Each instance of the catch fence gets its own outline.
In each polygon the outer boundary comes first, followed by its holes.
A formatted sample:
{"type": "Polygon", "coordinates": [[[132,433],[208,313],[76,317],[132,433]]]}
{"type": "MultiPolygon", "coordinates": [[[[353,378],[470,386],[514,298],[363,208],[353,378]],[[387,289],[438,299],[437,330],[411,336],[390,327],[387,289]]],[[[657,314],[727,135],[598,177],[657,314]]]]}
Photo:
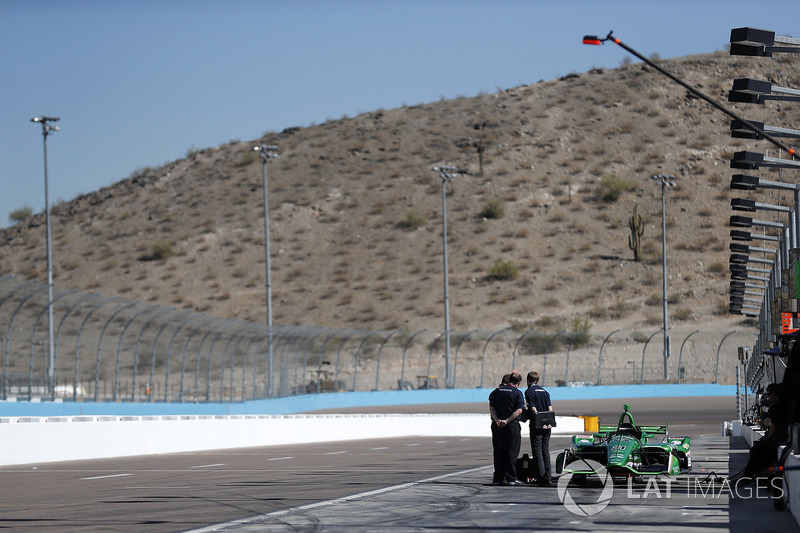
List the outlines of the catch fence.
{"type": "Polygon", "coordinates": [[[546,387],[654,383],[736,383],[737,347],[752,341],[753,331],[709,332],[671,332],[674,346],[681,346],[665,363],[659,331],[616,331],[601,335],[589,331],[491,330],[450,331],[450,362],[446,361],[444,332],[431,330],[375,330],[275,325],[270,333],[266,325],[122,299],[55,288],[52,302],[53,320],[49,325],[46,285],[7,276],[0,279],[0,332],[3,360],[0,399],[62,398],[67,401],[158,402],[226,402],[314,393],[455,387],[460,388],[493,387],[503,374],[515,369],[523,374],[536,369],[546,387]]]}

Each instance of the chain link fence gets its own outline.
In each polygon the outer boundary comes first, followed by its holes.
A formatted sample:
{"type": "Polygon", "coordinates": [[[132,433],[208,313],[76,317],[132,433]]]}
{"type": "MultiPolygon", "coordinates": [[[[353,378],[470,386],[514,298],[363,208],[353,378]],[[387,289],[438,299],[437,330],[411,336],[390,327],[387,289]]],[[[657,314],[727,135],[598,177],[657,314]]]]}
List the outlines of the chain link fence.
{"type": "Polygon", "coordinates": [[[3,362],[0,399],[62,399],[69,401],[157,402],[232,402],[280,396],[347,391],[405,390],[447,387],[447,369],[451,370],[450,383],[456,388],[492,387],[510,370],[539,372],[546,387],[670,383],[735,383],[738,346],[752,339],[752,332],[670,332],[676,349],[665,363],[660,331],[616,331],[600,336],[589,331],[497,330],[450,331],[450,362],[446,361],[444,332],[425,329],[383,331],[305,326],[273,326],[271,336],[266,325],[254,323],[71,290],[53,290],[53,324],[48,323],[47,285],[7,276],[0,278],[0,334],[3,362]]]}

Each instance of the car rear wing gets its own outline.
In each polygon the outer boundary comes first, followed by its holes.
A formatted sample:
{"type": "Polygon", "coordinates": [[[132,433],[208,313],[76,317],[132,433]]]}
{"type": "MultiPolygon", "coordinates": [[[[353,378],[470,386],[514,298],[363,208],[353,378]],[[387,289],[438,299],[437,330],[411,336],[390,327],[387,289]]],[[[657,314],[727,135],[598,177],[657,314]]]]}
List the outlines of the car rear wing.
{"type": "MultiPolygon", "coordinates": [[[[656,425],[636,426],[636,428],[642,432],[642,437],[651,438],[660,435],[664,435],[665,439],[667,437],[669,430],[669,425],[667,423],[662,425],[656,425]]],[[[607,437],[618,430],[618,426],[614,425],[599,425],[599,431],[595,434],[599,437],[607,437]]]]}

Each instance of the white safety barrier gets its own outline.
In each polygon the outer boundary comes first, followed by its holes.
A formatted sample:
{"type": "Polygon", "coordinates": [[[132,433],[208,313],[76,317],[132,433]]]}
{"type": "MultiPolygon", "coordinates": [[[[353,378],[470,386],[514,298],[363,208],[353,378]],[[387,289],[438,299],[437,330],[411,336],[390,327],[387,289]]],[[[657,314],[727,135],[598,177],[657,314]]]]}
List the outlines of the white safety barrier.
{"type": "MultiPolygon", "coordinates": [[[[234,448],[408,436],[436,436],[490,437],[490,421],[487,414],[327,414],[323,415],[230,415],[135,416],[12,417],[0,418],[0,465],[11,465],[234,448]]],[[[557,416],[556,434],[584,433],[584,420],[580,418],[557,416]]],[[[523,424],[523,435],[528,435],[527,424],[523,424]]]]}

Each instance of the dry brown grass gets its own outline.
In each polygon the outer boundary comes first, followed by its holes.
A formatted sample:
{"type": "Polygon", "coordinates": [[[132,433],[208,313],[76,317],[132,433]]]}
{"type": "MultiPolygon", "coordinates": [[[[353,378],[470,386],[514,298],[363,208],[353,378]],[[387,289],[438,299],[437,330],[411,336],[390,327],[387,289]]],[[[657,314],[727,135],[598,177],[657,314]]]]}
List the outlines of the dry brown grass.
{"type": "MultiPolygon", "coordinates": [[[[661,279],[660,192],[649,176],[663,172],[677,175],[680,190],[671,191],[668,203],[668,255],[671,293],[692,295],[681,298],[680,320],[713,320],[719,316],[720,296],[725,296],[729,206],[728,159],[735,150],[761,150],[753,142],[730,139],[726,118],[650,69],[634,64],[611,70],[599,70],[478,96],[369,113],[193,152],[185,159],[135,172],[133,177],[54,208],[53,215],[55,272],[58,286],[196,309],[220,316],[264,320],[265,270],[260,162],[246,156],[254,143],[278,144],[282,156],[270,166],[270,201],[274,312],[275,323],[380,329],[391,327],[423,328],[439,322],[442,310],[441,188],[432,167],[447,162],[467,171],[447,186],[449,259],[454,329],[502,327],[510,321],[565,323],[581,315],[655,325],[658,317],[641,313],[661,279]],[[644,262],[634,263],[627,245],[627,220],[635,203],[644,219],[644,262]],[[498,257],[520,266],[519,281],[489,281],[485,264],[498,257]],[[598,201],[597,191],[603,177],[614,175],[633,185],[613,202],[598,201]],[[177,255],[157,261],[141,261],[153,242],[173,242],[177,255]],[[488,202],[500,198],[505,216],[492,219],[479,216],[488,202]],[[475,147],[479,133],[487,140],[482,177],[475,147]],[[426,223],[399,227],[412,210],[426,223]],[[483,131],[473,128],[478,116],[487,120],[483,131]]],[[[735,58],[719,53],[665,61],[666,68],[703,87],[727,87],[735,77],[780,78],[782,85],[800,86],[798,60],[767,61],[735,58]]],[[[43,280],[44,217],[40,215],[0,232],[0,273],[43,280]]],[[[797,106],[746,107],[747,118],[783,125],[800,122],[797,106]]],[[[760,201],[778,203],[768,192],[758,192],[760,201]]]]}

